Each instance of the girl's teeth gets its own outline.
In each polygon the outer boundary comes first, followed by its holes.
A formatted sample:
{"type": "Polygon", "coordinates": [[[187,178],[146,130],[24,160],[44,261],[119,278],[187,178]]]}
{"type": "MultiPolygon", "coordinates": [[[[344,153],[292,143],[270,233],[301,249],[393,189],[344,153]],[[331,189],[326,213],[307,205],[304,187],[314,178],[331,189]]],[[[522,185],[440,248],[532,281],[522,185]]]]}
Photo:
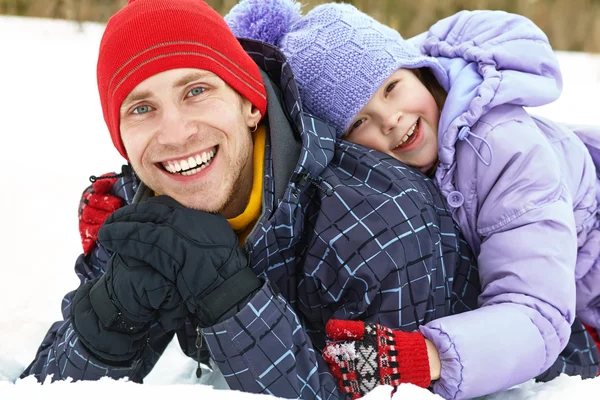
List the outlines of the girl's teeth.
{"type": "Polygon", "coordinates": [[[193,157],[189,157],[188,162],[187,160],[190,169],[191,168],[192,168],[196,167],[197,164],[194,158],[193,157]]]}
{"type": "Polygon", "coordinates": [[[409,133],[408,134],[409,136],[413,134],[416,128],[416,122],[412,127],[409,133]]]}
{"type": "Polygon", "coordinates": [[[398,147],[405,143],[414,133],[416,129],[418,121],[410,128],[410,130],[400,141],[396,147],[398,147]]]}

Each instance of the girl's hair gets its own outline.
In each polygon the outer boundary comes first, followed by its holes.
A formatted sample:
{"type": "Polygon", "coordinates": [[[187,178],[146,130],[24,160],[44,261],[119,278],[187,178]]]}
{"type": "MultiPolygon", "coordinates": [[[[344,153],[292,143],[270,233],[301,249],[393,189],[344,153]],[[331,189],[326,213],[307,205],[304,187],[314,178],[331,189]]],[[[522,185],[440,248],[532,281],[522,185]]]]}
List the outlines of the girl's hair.
{"type": "MultiPolygon", "coordinates": [[[[443,108],[447,97],[447,93],[440,84],[430,69],[426,67],[413,70],[415,74],[426,88],[428,89],[435,101],[438,108],[438,112],[441,114],[443,108]]],[[[437,168],[439,164],[439,157],[435,164],[429,171],[425,172],[426,176],[432,178],[435,174],[437,168]]]]}
{"type": "Polygon", "coordinates": [[[413,70],[415,74],[423,84],[431,93],[437,105],[440,112],[443,108],[447,97],[447,93],[440,84],[430,69],[426,67],[413,70]]]}

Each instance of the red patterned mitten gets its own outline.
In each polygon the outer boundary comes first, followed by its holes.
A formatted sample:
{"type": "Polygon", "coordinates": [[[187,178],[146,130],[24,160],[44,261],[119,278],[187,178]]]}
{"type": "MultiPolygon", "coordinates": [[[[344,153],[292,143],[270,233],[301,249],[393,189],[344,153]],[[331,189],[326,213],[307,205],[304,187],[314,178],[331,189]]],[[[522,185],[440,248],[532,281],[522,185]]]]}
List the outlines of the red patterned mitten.
{"type": "Polygon", "coordinates": [[[360,398],[379,385],[389,385],[396,387],[403,383],[411,383],[424,388],[428,388],[431,382],[429,362],[425,340],[421,333],[396,331],[377,324],[366,324],[360,321],[332,320],[326,324],[326,333],[334,341],[327,344],[323,352],[324,359],[330,366],[332,373],[338,380],[338,385],[343,392],[351,394],[353,399],[360,398]]]}
{"type": "MultiPolygon", "coordinates": [[[[97,239],[99,229],[107,218],[115,211],[121,207],[122,203],[121,199],[109,194],[110,191],[118,178],[103,178],[95,181],[90,188],[83,193],[80,203],[79,214],[79,228],[84,254],[87,255],[92,249],[97,239]]],[[[104,176],[109,175],[115,174],[105,174],[104,176]]]]}

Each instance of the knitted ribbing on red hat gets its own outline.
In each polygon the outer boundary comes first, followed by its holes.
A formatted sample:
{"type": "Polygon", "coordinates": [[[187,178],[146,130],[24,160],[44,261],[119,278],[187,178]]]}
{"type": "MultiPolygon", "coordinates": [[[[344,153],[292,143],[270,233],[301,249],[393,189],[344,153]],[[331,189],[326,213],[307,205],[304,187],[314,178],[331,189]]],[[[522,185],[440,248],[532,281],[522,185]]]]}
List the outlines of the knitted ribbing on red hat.
{"type": "Polygon", "coordinates": [[[243,49],[220,15],[202,0],[130,0],[129,4],[110,18],[101,41],[97,69],[98,88],[105,120],[115,146],[123,157],[128,158],[120,136],[120,106],[128,94],[141,82],[154,75],[167,70],[179,68],[195,68],[213,72],[259,109],[264,117],[266,110],[266,93],[258,67],[243,49]]]}

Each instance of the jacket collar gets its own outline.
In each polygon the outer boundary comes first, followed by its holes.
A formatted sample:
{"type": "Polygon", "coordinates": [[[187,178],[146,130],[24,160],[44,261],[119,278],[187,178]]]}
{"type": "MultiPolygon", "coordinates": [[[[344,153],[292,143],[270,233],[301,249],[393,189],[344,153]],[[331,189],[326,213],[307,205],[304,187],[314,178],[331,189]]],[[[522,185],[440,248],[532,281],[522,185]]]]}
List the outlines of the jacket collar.
{"type": "Polygon", "coordinates": [[[333,128],[311,115],[303,111],[298,90],[291,69],[284,56],[279,49],[266,43],[248,39],[239,39],[243,47],[261,69],[264,83],[267,90],[268,107],[266,116],[269,128],[269,142],[271,147],[272,169],[274,183],[275,201],[288,198],[286,191],[304,190],[300,182],[306,183],[311,181],[301,180],[302,176],[318,177],[333,158],[336,136],[333,128]]]}

